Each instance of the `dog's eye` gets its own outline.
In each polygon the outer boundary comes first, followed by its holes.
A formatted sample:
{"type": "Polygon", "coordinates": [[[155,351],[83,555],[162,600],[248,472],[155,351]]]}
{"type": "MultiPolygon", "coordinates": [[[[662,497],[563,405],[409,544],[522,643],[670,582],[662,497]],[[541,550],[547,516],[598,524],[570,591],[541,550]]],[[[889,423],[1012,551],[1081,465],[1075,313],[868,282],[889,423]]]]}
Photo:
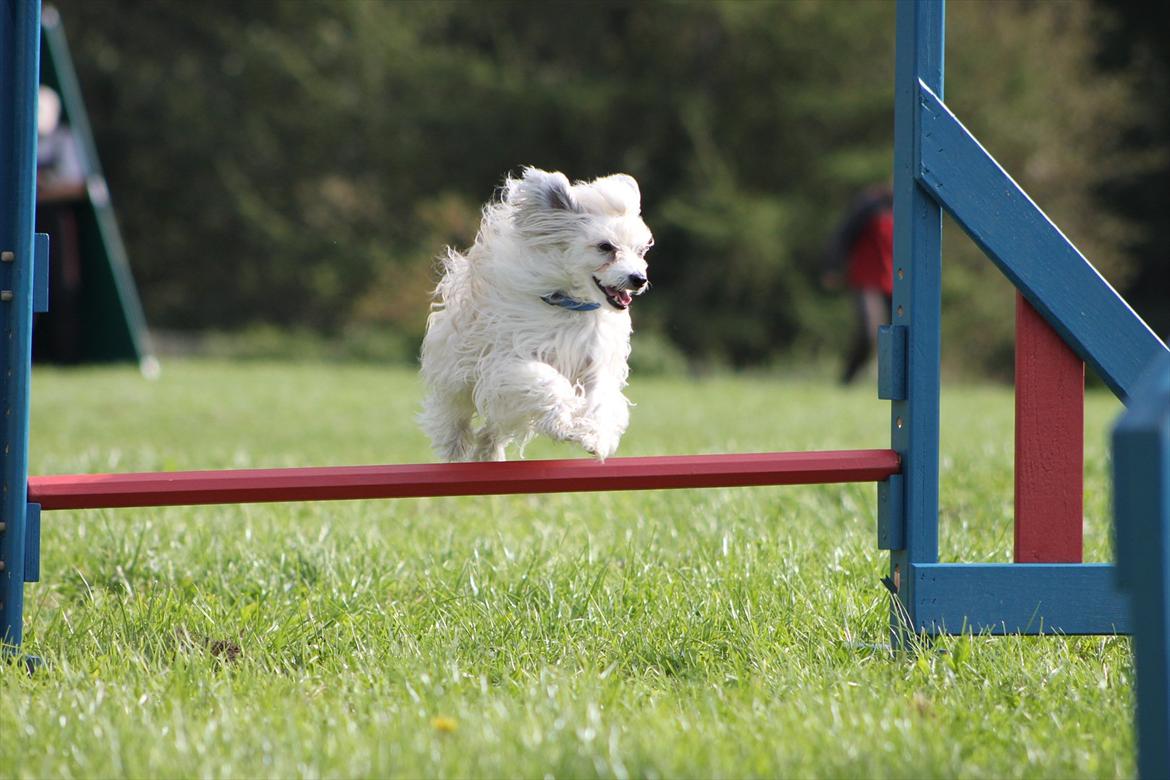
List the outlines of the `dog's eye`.
{"type": "Polygon", "coordinates": [[[597,249],[604,254],[611,254],[616,252],[616,247],[612,243],[608,242],[602,242],[597,245],[597,249]]]}

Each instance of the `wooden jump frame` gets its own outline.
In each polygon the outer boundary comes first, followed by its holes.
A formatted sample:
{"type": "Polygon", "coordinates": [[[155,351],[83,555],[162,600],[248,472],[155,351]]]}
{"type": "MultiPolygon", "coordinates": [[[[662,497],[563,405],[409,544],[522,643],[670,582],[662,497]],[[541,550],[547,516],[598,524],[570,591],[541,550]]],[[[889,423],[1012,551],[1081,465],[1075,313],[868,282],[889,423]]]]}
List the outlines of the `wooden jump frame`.
{"type": "Polygon", "coordinates": [[[0,0],[0,305],[8,338],[0,340],[5,421],[0,508],[0,640],[12,651],[22,642],[23,584],[37,579],[40,510],[79,508],[596,490],[691,488],[867,481],[878,483],[878,545],[890,553],[889,581],[898,602],[890,610],[895,640],[906,630],[931,634],[965,631],[997,633],[1124,633],[1132,624],[1128,598],[1118,589],[1112,565],[1081,563],[1082,411],[1085,362],[1127,403],[1144,369],[1167,356],[1166,347],[982,147],[943,102],[943,1],[902,0],[898,2],[895,89],[895,268],[892,324],[881,331],[878,396],[891,402],[891,447],[887,450],[613,459],[601,465],[587,460],[102,475],[31,476],[27,475],[31,315],[47,306],[47,238],[33,235],[40,0],[0,0]],[[945,208],[1019,290],[1017,334],[1016,554],[1013,564],[938,563],[938,515],[941,216],[945,208]]]}

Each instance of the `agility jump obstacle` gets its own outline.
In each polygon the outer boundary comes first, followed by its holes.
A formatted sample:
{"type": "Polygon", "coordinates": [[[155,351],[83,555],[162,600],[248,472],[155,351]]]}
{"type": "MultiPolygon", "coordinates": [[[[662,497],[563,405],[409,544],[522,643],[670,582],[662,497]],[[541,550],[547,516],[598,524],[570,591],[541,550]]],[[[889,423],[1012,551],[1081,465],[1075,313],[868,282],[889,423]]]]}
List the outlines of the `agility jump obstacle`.
{"type": "Polygon", "coordinates": [[[892,324],[881,331],[878,396],[891,402],[891,449],[884,450],[609,459],[605,464],[580,460],[29,477],[27,470],[32,313],[47,305],[46,238],[33,235],[39,19],[38,0],[0,0],[0,104],[6,107],[0,119],[0,310],[7,337],[0,340],[5,418],[0,545],[0,638],[12,649],[21,643],[23,586],[37,574],[41,510],[137,506],[607,490],[695,488],[873,481],[878,485],[878,544],[891,553],[888,583],[897,598],[891,613],[894,628],[932,634],[966,631],[997,633],[1126,633],[1131,625],[1128,599],[1116,587],[1112,565],[1081,562],[1082,406],[1085,362],[1124,400],[1129,399],[1143,370],[1168,350],[981,146],[943,103],[943,3],[900,0],[897,12],[895,136],[895,273],[892,324]],[[1018,289],[1017,366],[1016,564],[938,563],[941,221],[945,208],[1018,289]]]}

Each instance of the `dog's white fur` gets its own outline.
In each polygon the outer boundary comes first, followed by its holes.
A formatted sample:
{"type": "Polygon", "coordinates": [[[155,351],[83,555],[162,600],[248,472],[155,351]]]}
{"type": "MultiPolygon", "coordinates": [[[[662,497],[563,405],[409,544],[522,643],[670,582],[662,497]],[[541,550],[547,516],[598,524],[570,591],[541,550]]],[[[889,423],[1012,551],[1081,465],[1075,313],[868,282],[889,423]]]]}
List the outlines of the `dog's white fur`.
{"type": "Polygon", "coordinates": [[[505,460],[505,448],[514,441],[522,448],[536,434],[578,443],[601,461],[615,453],[629,422],[629,403],[622,391],[627,381],[632,326],[627,304],[648,287],[645,253],[654,241],[640,214],[640,190],[635,179],[623,173],[571,184],[563,174],[528,167],[519,178],[508,177],[496,199],[486,205],[475,244],[464,254],[448,247],[422,347],[421,370],[427,392],[419,421],[441,460],[505,460]],[[551,304],[543,298],[556,294],[600,307],[582,312],[551,304]]]}

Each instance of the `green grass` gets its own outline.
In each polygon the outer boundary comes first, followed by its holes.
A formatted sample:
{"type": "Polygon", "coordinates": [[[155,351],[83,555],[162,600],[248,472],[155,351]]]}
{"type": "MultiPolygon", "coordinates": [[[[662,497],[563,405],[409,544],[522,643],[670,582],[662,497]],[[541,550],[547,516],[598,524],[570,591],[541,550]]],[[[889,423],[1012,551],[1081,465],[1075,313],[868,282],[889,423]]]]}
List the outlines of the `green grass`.
{"type": "MultiPolygon", "coordinates": [[[[27,588],[26,643],[47,665],[30,678],[14,665],[0,666],[0,777],[108,777],[1067,777],[1132,775],[1132,668],[1127,640],[1106,638],[949,638],[937,643],[945,652],[893,656],[886,651],[885,556],[876,551],[874,486],[847,486],[473,498],[46,513],[41,583],[27,588]]],[[[152,384],[125,370],[41,371],[34,375],[33,473],[420,461],[430,456],[412,420],[420,389],[410,371],[355,367],[175,362],[152,384]]],[[[763,376],[692,381],[636,377],[629,394],[637,403],[622,455],[886,446],[889,410],[868,387],[851,390],[763,376]]],[[[1011,390],[962,386],[944,394],[943,559],[978,561],[1011,559],[1011,390]]],[[[1107,429],[1119,408],[1110,398],[1092,394],[1087,405],[1086,545],[1089,560],[1108,560],[1107,429]]],[[[573,450],[541,442],[528,456],[574,455],[573,450]]]]}

